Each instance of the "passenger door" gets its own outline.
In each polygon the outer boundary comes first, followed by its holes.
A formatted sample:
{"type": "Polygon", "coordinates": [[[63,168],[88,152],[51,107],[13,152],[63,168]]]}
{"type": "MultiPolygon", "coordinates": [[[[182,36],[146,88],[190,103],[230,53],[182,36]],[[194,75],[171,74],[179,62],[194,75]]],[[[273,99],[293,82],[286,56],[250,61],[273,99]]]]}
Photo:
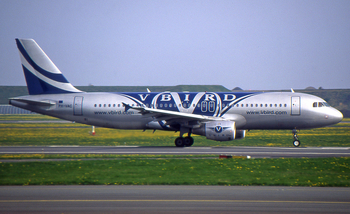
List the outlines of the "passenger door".
{"type": "Polygon", "coordinates": [[[74,99],[74,103],[73,112],[75,116],[82,116],[83,114],[83,97],[81,96],[76,96],[74,99]]]}
{"type": "Polygon", "coordinates": [[[300,97],[291,97],[291,115],[295,115],[296,116],[300,115],[301,111],[300,113],[300,97]]]}

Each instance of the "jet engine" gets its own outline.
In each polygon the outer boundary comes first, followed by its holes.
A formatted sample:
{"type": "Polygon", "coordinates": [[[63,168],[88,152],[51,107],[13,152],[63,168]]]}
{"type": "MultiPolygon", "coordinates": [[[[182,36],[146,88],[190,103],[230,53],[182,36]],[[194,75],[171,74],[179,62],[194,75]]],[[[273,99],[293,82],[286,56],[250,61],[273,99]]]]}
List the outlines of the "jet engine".
{"type": "MultiPolygon", "coordinates": [[[[204,136],[208,139],[214,140],[217,141],[230,141],[235,139],[236,137],[236,133],[235,122],[233,121],[212,121],[205,123],[202,127],[198,129],[194,129],[192,133],[197,134],[204,136]]],[[[245,136],[243,135],[242,134],[242,130],[239,130],[239,137],[241,138],[245,136]]]]}

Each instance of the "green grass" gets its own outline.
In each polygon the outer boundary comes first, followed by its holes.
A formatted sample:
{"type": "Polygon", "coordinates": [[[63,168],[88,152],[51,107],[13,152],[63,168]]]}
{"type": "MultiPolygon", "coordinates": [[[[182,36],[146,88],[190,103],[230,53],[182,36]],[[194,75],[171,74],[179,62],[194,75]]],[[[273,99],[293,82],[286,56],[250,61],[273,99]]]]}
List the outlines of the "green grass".
{"type": "MultiPolygon", "coordinates": [[[[144,132],[141,130],[121,130],[102,128],[97,127],[95,136],[91,136],[91,126],[75,123],[39,123],[0,123],[0,146],[35,146],[58,145],[104,146],[116,146],[120,145],[137,146],[173,146],[175,138],[179,136],[179,132],[156,131],[148,130],[144,132]]],[[[202,136],[193,135],[195,141],[194,146],[271,146],[292,147],[292,135],[291,130],[252,130],[246,133],[246,139],[230,141],[220,142],[209,140],[202,136]]],[[[336,147],[340,146],[345,147],[350,147],[350,123],[342,123],[335,126],[308,130],[301,130],[299,134],[299,138],[302,147],[318,147],[323,146],[336,147]]],[[[56,118],[40,115],[0,115],[0,120],[32,120],[36,121],[47,120],[52,120],[56,118]]],[[[350,118],[345,118],[343,122],[350,122],[350,118]]]]}
{"type": "Polygon", "coordinates": [[[321,186],[343,186],[348,187],[350,183],[349,177],[350,173],[349,165],[350,163],[350,158],[311,158],[296,159],[292,158],[280,159],[172,159],[142,159],[128,158],[130,159],[110,160],[100,160],[45,162],[34,162],[0,163],[0,185],[80,185],[78,184],[130,185],[246,185],[321,186]]]}
{"type": "MultiPolygon", "coordinates": [[[[150,130],[144,132],[140,130],[121,130],[102,128],[96,128],[96,136],[91,135],[91,127],[80,124],[66,123],[68,124],[57,124],[51,123],[49,124],[0,124],[0,146],[35,146],[58,145],[102,146],[118,146],[122,145],[135,146],[174,146],[174,138],[178,137],[178,133],[162,131],[157,131],[154,133],[150,130]]],[[[292,134],[290,130],[253,130],[246,133],[246,139],[230,141],[220,142],[209,140],[202,136],[193,135],[195,142],[194,146],[275,146],[292,147],[292,134]]],[[[302,146],[308,147],[331,146],[329,147],[341,146],[350,147],[350,127],[327,127],[325,128],[306,130],[301,130],[299,136],[302,146]]]]}
{"type": "Polygon", "coordinates": [[[22,121],[37,120],[60,120],[60,119],[53,117],[45,115],[35,114],[14,114],[8,115],[4,114],[0,114],[0,121],[4,120],[5,121],[18,120],[22,121]]]}

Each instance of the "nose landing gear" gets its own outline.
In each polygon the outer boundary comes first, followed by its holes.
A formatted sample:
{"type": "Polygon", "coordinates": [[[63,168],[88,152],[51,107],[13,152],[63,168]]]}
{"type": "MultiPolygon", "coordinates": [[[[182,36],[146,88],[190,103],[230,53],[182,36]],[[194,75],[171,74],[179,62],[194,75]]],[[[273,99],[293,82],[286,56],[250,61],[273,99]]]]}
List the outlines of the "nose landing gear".
{"type": "Polygon", "coordinates": [[[294,129],[292,131],[294,139],[293,144],[295,147],[299,147],[301,143],[300,142],[298,139],[297,131],[298,130],[294,129]]]}

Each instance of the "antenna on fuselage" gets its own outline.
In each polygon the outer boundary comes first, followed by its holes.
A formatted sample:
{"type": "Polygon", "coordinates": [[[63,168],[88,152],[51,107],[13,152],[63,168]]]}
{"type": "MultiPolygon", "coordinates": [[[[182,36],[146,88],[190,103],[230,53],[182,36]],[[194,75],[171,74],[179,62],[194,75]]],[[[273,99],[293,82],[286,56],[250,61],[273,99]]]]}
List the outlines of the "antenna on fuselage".
{"type": "Polygon", "coordinates": [[[294,93],[296,92],[292,89],[294,88],[291,88],[291,92],[294,93]]]}
{"type": "Polygon", "coordinates": [[[150,93],[151,92],[149,88],[147,88],[147,92],[150,93]]]}

